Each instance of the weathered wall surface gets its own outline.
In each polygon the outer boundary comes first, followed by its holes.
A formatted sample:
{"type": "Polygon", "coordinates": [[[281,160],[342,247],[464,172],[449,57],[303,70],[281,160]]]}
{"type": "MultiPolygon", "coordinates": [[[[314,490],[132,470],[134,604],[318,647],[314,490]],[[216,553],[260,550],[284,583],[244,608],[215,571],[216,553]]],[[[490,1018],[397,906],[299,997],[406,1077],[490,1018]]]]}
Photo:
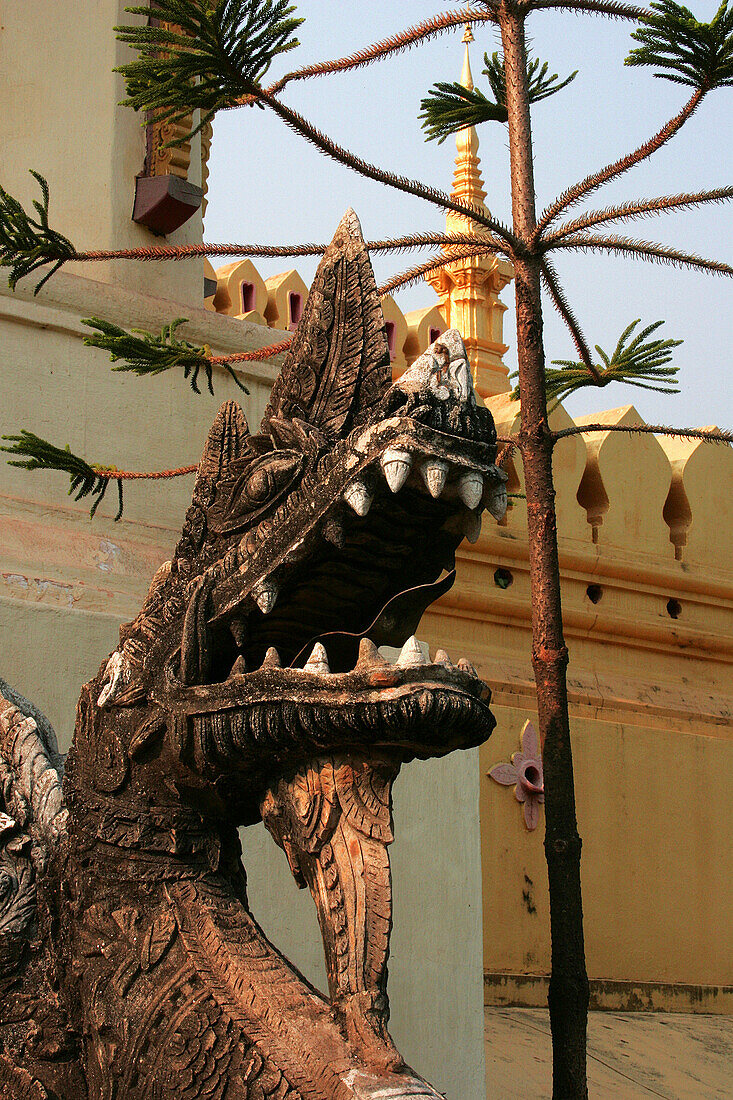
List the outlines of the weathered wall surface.
{"type": "MultiPolygon", "coordinates": [[[[595,1002],[602,1006],[731,1012],[733,1008],[733,966],[726,929],[733,897],[731,866],[733,782],[733,577],[727,552],[733,532],[730,496],[733,456],[730,448],[670,441],[663,448],[654,437],[605,434],[563,440],[556,455],[561,570],[579,826],[583,842],[582,874],[588,968],[595,1002]]],[[[484,959],[487,1003],[544,1004],[549,967],[549,920],[542,816],[537,830],[528,832],[512,788],[498,786],[486,773],[519,749],[519,735],[526,718],[536,722],[532,676],[525,502],[516,499],[502,526],[486,518],[479,543],[460,552],[459,583],[423,620],[421,634],[456,658],[466,652],[493,688],[498,727],[479,755],[484,895],[484,959]]],[[[503,435],[516,430],[516,406],[504,395],[488,399],[503,435]]],[[[606,424],[640,422],[632,407],[624,407],[592,418],[606,424]]],[[[521,466],[516,460],[511,471],[515,489],[522,492],[521,466]]]]}
{"type": "MultiPolygon", "coordinates": [[[[78,250],[102,250],[151,245],[154,241],[149,232],[131,220],[137,175],[142,171],[145,148],[145,132],[138,115],[117,105],[124,97],[124,79],[112,69],[135,58],[134,51],[116,40],[112,27],[143,19],[125,12],[125,0],[95,0],[92,11],[86,5],[81,35],[70,33],[68,6],[50,0],[35,0],[31,4],[3,3],[0,42],[0,143],[3,186],[25,205],[40,197],[37,183],[27,172],[32,167],[48,180],[51,192],[51,225],[70,238],[78,250]]],[[[134,271],[122,261],[95,263],[93,278],[134,287],[140,292],[160,295],[165,284],[165,296],[180,302],[200,303],[203,274],[202,260],[187,263],[137,264],[134,271]]],[[[201,213],[197,214],[167,240],[178,245],[201,240],[201,213]]],[[[200,143],[197,137],[192,143],[190,181],[200,185],[200,143]]]]}

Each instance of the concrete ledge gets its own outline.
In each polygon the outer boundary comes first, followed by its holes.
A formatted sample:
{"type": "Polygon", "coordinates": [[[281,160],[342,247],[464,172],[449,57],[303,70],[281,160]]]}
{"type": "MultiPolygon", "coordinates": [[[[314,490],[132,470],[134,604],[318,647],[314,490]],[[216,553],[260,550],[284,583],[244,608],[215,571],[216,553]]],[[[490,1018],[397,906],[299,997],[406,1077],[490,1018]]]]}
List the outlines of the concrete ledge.
{"type": "MultiPolygon", "coordinates": [[[[733,985],[709,986],[680,983],[654,983],[590,978],[590,1009],[605,1011],[696,1013],[733,1015],[733,985]]],[[[488,1007],[546,1007],[550,975],[526,974],[506,974],[484,972],[484,1004],[488,1007]]]]}
{"type": "MultiPolygon", "coordinates": [[[[13,293],[3,281],[0,285],[0,320],[58,331],[78,337],[89,335],[90,329],[80,324],[80,318],[98,316],[122,326],[148,328],[154,331],[182,314],[189,319],[182,335],[196,344],[207,345],[222,354],[252,350],[285,340],[291,333],[261,326],[183,303],[136,292],[123,287],[60,271],[34,296],[32,279],[24,280],[13,293]]],[[[237,373],[256,381],[272,384],[283,362],[284,353],[267,361],[237,364],[237,373]]]]}

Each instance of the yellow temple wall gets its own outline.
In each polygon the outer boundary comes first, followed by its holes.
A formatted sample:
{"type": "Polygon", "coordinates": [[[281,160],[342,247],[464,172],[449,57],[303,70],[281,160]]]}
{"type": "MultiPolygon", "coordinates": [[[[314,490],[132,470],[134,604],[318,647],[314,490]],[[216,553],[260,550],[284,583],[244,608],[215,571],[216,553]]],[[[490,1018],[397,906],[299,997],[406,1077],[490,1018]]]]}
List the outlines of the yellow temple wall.
{"type": "MultiPolygon", "coordinates": [[[[568,674],[579,827],[583,842],[582,872],[587,960],[594,1004],[600,1007],[733,1012],[733,959],[725,932],[733,902],[733,606],[733,569],[727,549],[733,541],[733,449],[726,445],[606,431],[565,438],[558,443],[554,457],[564,624],[570,659],[568,674]]],[[[498,727],[480,752],[479,781],[482,853],[485,1000],[493,1004],[545,1004],[550,964],[549,917],[542,826],[528,832],[512,789],[498,786],[487,773],[519,748],[519,735],[526,719],[537,721],[531,663],[530,595],[523,473],[517,451],[506,463],[512,500],[505,520],[498,524],[486,514],[479,543],[459,550],[457,585],[423,617],[419,634],[432,648],[446,648],[453,659],[467,655],[492,688],[498,727]],[[497,569],[511,574],[509,588],[496,583],[497,569]]],[[[424,346],[441,315],[433,305],[401,315],[391,299],[389,317],[404,337],[401,356],[392,363],[396,377],[424,346]]],[[[625,426],[644,423],[631,405],[572,420],[560,406],[551,417],[554,428],[591,423],[625,426]]],[[[502,437],[519,432],[519,406],[506,391],[485,396],[502,437]]],[[[476,376],[504,390],[508,385],[504,370],[476,376]]],[[[504,308],[498,300],[493,324],[500,324],[504,308]]]]}
{"type": "MultiPolygon", "coordinates": [[[[118,106],[125,93],[123,77],[112,69],[136,58],[134,50],[116,40],[112,27],[141,21],[143,17],[125,12],[126,0],[95,0],[92,11],[85,5],[82,35],[69,33],[69,6],[52,0],[35,0],[31,3],[3,2],[0,43],[0,168],[3,186],[26,207],[41,194],[28,169],[33,168],[48,180],[51,193],[50,220],[55,229],[70,237],[79,250],[150,246],[152,234],[131,220],[137,175],[142,171],[145,152],[145,132],[138,114],[118,106]]],[[[196,260],[182,264],[172,262],[138,265],[133,280],[136,291],[185,302],[199,302],[203,261],[196,260]]],[[[95,262],[93,276],[98,281],[127,284],[131,273],[122,260],[95,262]]],[[[201,241],[202,221],[200,210],[167,241],[176,245],[201,241]]],[[[192,184],[202,184],[200,135],[191,140],[189,178],[192,184]]],[[[67,271],[90,275],[90,265],[68,265],[67,271]]]]}
{"type": "MultiPolygon", "coordinates": [[[[733,575],[728,550],[733,534],[733,452],[729,447],[608,433],[562,440],[555,455],[564,628],[570,656],[568,679],[579,827],[583,839],[582,874],[587,962],[595,1006],[729,1012],[733,1009],[733,960],[728,933],[732,905],[733,787],[733,575]]],[[[528,832],[512,789],[497,785],[487,773],[519,748],[519,733],[528,718],[537,724],[530,655],[530,608],[525,503],[517,500],[501,526],[487,518],[477,545],[459,551],[459,583],[423,620],[422,636],[456,656],[466,652],[492,687],[498,727],[480,753],[485,992],[487,1004],[544,1004],[550,963],[548,900],[541,817],[538,829],[528,832]],[[513,581],[506,589],[494,583],[497,569],[509,570],[513,581]]],[[[501,435],[517,429],[515,405],[504,394],[490,399],[501,435]]],[[[642,422],[630,405],[588,419],[613,425],[642,422]]],[[[570,419],[558,409],[555,427],[570,419]]],[[[521,463],[515,472],[522,492],[521,463]]]]}

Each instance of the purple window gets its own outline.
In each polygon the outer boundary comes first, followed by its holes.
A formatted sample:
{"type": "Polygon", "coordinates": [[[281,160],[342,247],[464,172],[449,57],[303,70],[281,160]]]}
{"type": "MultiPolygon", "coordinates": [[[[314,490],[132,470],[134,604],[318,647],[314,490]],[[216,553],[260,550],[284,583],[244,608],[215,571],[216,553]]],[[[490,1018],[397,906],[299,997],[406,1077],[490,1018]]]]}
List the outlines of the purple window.
{"type": "Polygon", "coordinates": [[[431,344],[438,339],[441,334],[442,330],[437,328],[431,327],[429,330],[429,344],[431,344]]]}
{"type": "Polygon", "coordinates": [[[393,361],[395,357],[395,326],[394,322],[387,321],[385,326],[389,352],[390,357],[390,361],[393,361]]]}
{"type": "Polygon", "coordinates": [[[253,283],[247,282],[241,283],[241,304],[243,313],[249,312],[255,308],[255,287],[253,283]]]}
{"type": "Polygon", "coordinates": [[[290,322],[288,326],[289,329],[295,329],[302,316],[302,295],[296,292],[289,292],[288,301],[290,322]]]}

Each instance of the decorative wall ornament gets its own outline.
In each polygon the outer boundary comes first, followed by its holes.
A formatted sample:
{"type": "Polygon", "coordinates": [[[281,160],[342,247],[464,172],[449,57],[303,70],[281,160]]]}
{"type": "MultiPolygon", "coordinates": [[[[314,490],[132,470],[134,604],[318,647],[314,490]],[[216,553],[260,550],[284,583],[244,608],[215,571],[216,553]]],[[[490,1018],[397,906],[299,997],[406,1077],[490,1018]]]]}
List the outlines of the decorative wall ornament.
{"type": "Polygon", "coordinates": [[[439,1099],[438,1093],[403,1062],[388,1033],[387,965],[393,914],[388,847],[393,840],[392,785],[405,764],[482,744],[494,726],[487,687],[464,658],[454,666],[442,650],[431,662],[413,636],[424,609],[453,584],[456,548],[506,476],[495,467],[496,435],[491,414],[476,402],[463,346],[456,332],[445,333],[394,386],[374,276],[355,213],[348,211],[326,251],[258,433],[252,434],[237,403],[224,403],[207,438],[179,544],[154,577],[139,616],[121,628],[118,648],[81,692],[73,743],[64,768],[48,725],[19,701],[0,697],[0,998],[0,1096],[63,1100],[376,1100],[439,1099]],[[250,912],[237,828],[262,820],[284,851],[297,883],[313,893],[327,961],[328,995],[315,990],[266,939],[250,912]],[[382,645],[403,647],[394,666],[378,653],[382,645]]]}
{"type": "Polygon", "coordinates": [[[512,754],[510,763],[499,763],[490,770],[487,775],[502,786],[515,786],[515,797],[523,806],[525,823],[528,830],[535,830],[539,821],[539,805],[544,803],[544,785],[542,757],[538,734],[531,720],[526,720],[520,736],[520,750],[512,754]]]}
{"type": "MultiPolygon", "coordinates": [[[[191,163],[191,142],[178,140],[192,130],[194,122],[192,113],[179,120],[157,120],[151,113],[146,126],[146,139],[144,168],[137,178],[132,218],[137,223],[145,226],[157,235],[166,235],[178,229],[201,207],[205,192],[205,172],[210,144],[211,127],[206,135],[208,142],[202,136],[201,153],[202,186],[195,185],[187,179],[191,163]]],[[[182,33],[181,28],[150,16],[150,23],[182,33]]]]}

